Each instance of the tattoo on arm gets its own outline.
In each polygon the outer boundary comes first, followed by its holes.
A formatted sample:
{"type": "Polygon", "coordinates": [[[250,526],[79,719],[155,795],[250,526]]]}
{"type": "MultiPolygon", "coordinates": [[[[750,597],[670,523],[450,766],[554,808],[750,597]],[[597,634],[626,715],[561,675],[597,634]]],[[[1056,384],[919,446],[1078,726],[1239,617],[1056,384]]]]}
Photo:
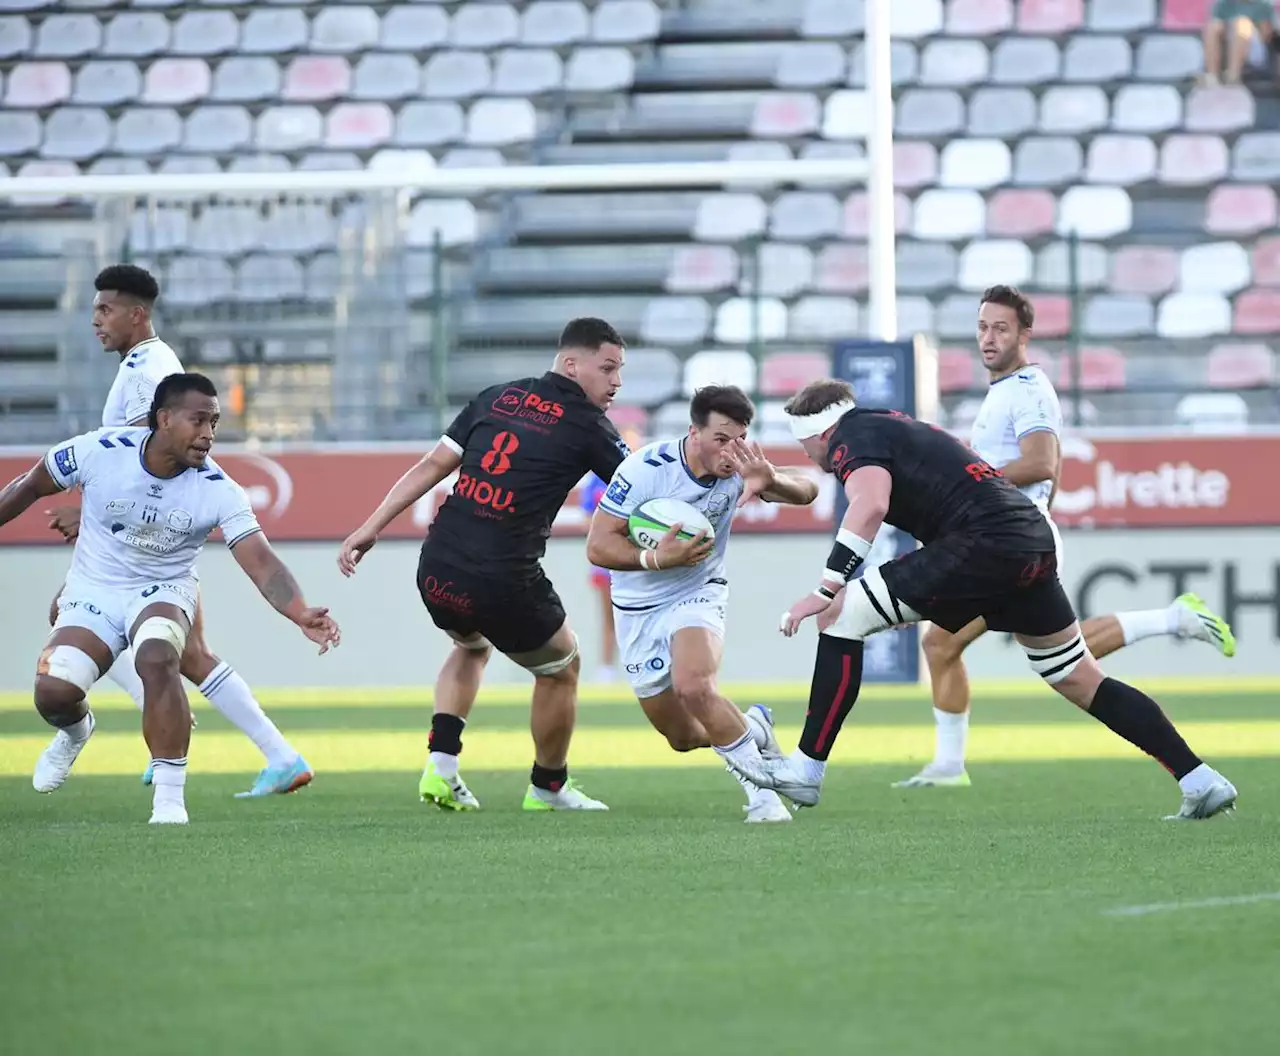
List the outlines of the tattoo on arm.
{"type": "Polygon", "coordinates": [[[299,589],[295,579],[284,565],[280,564],[260,588],[262,595],[277,611],[284,612],[288,607],[299,595],[299,589]]]}

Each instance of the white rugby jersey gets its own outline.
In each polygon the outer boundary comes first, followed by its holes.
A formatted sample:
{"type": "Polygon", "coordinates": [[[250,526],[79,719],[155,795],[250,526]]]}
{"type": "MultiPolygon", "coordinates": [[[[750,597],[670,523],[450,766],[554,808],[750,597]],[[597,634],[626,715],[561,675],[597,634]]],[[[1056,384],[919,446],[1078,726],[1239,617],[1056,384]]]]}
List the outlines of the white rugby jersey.
{"type": "Polygon", "coordinates": [[[709,520],[716,534],[713,552],[699,565],[667,570],[611,571],[612,596],[614,603],[623,608],[646,608],[684,597],[712,580],[724,578],[724,560],[733,518],[744,484],[740,476],[700,480],[692,474],[685,459],[683,438],[651,444],[634,452],[618,466],[597,509],[624,520],[645,501],[657,498],[679,499],[695,507],[709,520]]]}
{"type": "Polygon", "coordinates": [[[161,380],[172,374],[185,372],[183,366],[171,348],[157,337],[154,336],[134,346],[123,358],[104,405],[102,423],[104,427],[120,427],[145,418],[151,406],[155,391],[161,380]]]}
{"type": "MultiPolygon", "coordinates": [[[[1060,437],[1062,426],[1062,414],[1057,394],[1048,378],[1039,367],[1032,365],[992,383],[973,424],[971,446],[987,462],[998,469],[1020,457],[1019,439],[1031,433],[1044,430],[1060,437]]],[[[1042,508],[1046,508],[1052,491],[1052,479],[1021,486],[1020,490],[1042,508]]]]}
{"type": "Polygon", "coordinates": [[[221,526],[228,547],[261,530],[245,492],[210,459],[200,469],[188,468],[173,478],[157,478],[143,465],[141,455],[151,433],[145,426],[92,430],[51,449],[43,460],[54,481],[63,489],[79,484],[83,490],[81,524],[67,581],[117,589],[144,587],[156,582],[194,575],[194,565],[210,532],[221,526]]]}

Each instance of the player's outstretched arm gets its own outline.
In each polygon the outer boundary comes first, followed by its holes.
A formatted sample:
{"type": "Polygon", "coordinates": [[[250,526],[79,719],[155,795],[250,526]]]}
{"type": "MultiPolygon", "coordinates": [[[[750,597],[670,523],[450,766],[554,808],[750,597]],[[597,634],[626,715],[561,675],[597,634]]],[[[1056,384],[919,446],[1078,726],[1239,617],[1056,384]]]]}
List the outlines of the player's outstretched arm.
{"type": "Polygon", "coordinates": [[[322,655],[340,643],[340,628],[330,616],[328,608],[307,606],[297,581],[272,548],[263,533],[257,532],[237,542],[232,551],[236,561],[271,606],[298,626],[309,639],[318,644],[322,655]]]}
{"type": "Polygon", "coordinates": [[[725,457],[743,479],[744,487],[738,505],[743,506],[754,497],[780,504],[809,505],[818,497],[818,486],[802,468],[778,468],[769,461],[758,443],[748,443],[739,438],[725,448],[725,457]]]}
{"type": "Polygon", "coordinates": [[[359,528],[343,541],[338,559],[339,568],[344,576],[351,576],[362,557],[376,543],[378,535],[400,514],[454,472],[461,464],[461,455],[442,442],[400,478],[377,508],[359,528]]]}
{"type": "Polygon", "coordinates": [[[53,479],[42,459],[28,471],[12,481],[0,491],[0,525],[7,523],[23,513],[40,498],[58,493],[62,490],[53,479]]]}

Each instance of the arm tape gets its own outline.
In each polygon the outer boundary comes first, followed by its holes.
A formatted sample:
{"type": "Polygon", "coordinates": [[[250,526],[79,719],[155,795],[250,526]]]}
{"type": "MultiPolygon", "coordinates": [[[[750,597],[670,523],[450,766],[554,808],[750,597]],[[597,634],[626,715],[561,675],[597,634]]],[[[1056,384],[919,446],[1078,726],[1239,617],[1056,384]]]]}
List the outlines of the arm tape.
{"type": "Polygon", "coordinates": [[[823,583],[838,589],[846,584],[865,559],[872,547],[873,543],[863,539],[847,529],[841,528],[827,560],[823,575],[823,583]]]}

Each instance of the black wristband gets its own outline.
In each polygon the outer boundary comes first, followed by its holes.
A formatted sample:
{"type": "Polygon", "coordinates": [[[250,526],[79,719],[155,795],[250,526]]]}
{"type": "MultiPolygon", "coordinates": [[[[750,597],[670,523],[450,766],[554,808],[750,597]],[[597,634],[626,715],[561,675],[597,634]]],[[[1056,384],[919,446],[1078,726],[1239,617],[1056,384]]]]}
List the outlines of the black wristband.
{"type": "Polygon", "coordinates": [[[861,564],[863,559],[851,548],[838,541],[834,543],[827,560],[823,579],[830,582],[847,583],[861,564]]]}

